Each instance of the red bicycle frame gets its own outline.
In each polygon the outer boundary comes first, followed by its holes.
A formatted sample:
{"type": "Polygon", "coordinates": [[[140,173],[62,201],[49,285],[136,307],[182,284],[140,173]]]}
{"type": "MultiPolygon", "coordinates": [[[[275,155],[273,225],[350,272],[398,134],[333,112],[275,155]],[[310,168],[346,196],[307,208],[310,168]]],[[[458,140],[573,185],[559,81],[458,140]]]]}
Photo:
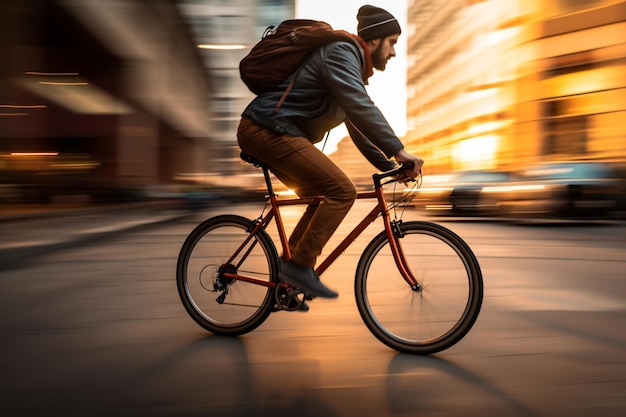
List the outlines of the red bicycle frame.
{"type": "MultiPolygon", "coordinates": [[[[382,179],[395,176],[401,172],[401,168],[398,169],[381,174],[373,174],[375,191],[357,192],[357,199],[376,199],[377,203],[371,210],[323,261],[316,269],[316,273],[320,276],[358,237],[379,215],[382,217],[385,231],[397,268],[407,283],[413,288],[419,286],[406,261],[400,240],[400,229],[392,226],[382,186],[382,179]]],[[[259,218],[247,237],[231,257],[224,265],[230,265],[243,251],[255,234],[266,228],[274,217],[283,253],[283,257],[287,260],[291,258],[288,242],[280,211],[280,207],[292,205],[319,204],[324,197],[279,199],[273,189],[268,168],[260,165],[264,172],[265,179],[269,194],[270,209],[265,215],[259,218]]],[[[277,283],[265,281],[239,274],[223,272],[225,278],[245,281],[272,288],[276,287],[277,283]]],[[[245,259],[246,252],[241,259],[245,259]]]]}

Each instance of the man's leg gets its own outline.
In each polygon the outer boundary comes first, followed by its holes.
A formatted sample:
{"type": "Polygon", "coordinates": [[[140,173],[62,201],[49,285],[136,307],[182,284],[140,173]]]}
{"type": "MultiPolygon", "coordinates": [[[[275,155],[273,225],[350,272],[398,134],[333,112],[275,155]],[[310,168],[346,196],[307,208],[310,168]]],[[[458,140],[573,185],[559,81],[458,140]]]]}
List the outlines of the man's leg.
{"type": "Polygon", "coordinates": [[[263,128],[243,118],[238,135],[241,148],[270,166],[274,174],[301,197],[320,195],[324,196],[324,200],[316,210],[310,209],[307,216],[300,222],[295,231],[303,234],[291,256],[293,263],[300,267],[311,269],[315,266],[316,259],[353,204],[356,197],[356,190],[350,179],[332,161],[305,138],[279,134],[263,128]]]}
{"type": "Polygon", "coordinates": [[[289,238],[288,242],[290,253],[292,254],[295,252],[302,237],[308,228],[311,221],[320,204],[315,203],[307,206],[305,211],[296,226],[293,230],[289,238]]]}

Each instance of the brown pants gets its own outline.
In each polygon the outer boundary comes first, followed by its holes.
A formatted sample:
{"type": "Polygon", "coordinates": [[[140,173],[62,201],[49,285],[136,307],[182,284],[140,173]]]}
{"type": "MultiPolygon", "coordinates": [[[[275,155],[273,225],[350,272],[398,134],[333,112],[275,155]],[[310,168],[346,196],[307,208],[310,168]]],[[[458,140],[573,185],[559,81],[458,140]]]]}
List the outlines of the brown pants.
{"type": "Polygon", "coordinates": [[[302,266],[314,267],[317,259],[325,245],[336,230],[352,206],[356,198],[356,189],[353,183],[340,168],[310,142],[307,138],[278,133],[257,124],[244,116],[240,123],[237,134],[239,144],[242,150],[267,164],[276,177],[301,197],[324,196],[321,205],[309,205],[289,238],[289,247],[293,262],[302,266]]]}

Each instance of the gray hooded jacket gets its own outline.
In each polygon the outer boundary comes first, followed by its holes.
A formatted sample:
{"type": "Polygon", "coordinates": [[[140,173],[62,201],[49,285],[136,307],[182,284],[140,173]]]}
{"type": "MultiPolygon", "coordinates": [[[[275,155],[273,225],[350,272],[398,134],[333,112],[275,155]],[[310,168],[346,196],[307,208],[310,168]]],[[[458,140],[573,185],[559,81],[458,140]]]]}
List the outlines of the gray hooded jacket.
{"type": "Polygon", "coordinates": [[[362,154],[378,169],[382,171],[393,169],[396,165],[390,158],[404,147],[380,111],[373,103],[367,92],[361,75],[366,63],[361,48],[355,43],[339,41],[321,47],[311,55],[294,75],[270,91],[260,94],[247,106],[242,115],[251,119],[260,125],[280,133],[306,137],[313,143],[321,141],[327,131],[344,122],[353,141],[362,154]],[[294,85],[277,112],[274,109],[294,76],[294,85]]]}

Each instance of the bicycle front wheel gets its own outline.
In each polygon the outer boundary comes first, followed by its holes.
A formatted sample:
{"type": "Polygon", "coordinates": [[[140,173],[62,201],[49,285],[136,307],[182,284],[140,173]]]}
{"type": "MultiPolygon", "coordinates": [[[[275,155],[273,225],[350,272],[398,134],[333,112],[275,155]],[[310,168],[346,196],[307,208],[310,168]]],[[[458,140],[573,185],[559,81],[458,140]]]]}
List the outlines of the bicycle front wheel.
{"type": "Polygon", "coordinates": [[[407,268],[420,286],[413,289],[402,276],[396,264],[385,231],[376,236],[366,248],[358,264],[355,282],[356,301],[361,316],[368,328],[381,342],[398,351],[414,354],[432,354],[451,347],[465,336],[477,319],[483,299],[483,284],[481,271],[476,258],[467,244],[457,235],[445,227],[430,222],[406,222],[400,224],[401,237],[395,239],[404,254],[407,268]]]}
{"type": "Polygon", "coordinates": [[[182,246],[177,263],[177,287],[182,302],[189,315],[202,327],[216,334],[236,336],[253,330],[267,319],[274,305],[273,289],[263,283],[275,282],[278,274],[278,257],[275,247],[268,234],[261,229],[245,244],[253,224],[251,220],[235,215],[222,215],[204,221],[191,232],[182,246]],[[226,277],[223,273],[244,275],[258,282],[250,282],[226,277]]]}

